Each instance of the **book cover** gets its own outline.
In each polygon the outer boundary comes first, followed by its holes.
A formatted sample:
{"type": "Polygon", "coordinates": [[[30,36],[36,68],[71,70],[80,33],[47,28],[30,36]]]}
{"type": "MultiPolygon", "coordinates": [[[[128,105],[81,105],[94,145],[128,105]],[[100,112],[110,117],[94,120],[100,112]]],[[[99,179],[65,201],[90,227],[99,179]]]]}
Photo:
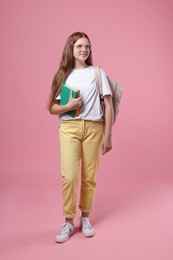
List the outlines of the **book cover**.
{"type": "MultiPolygon", "coordinates": [[[[72,97],[74,98],[78,98],[80,95],[80,90],[73,88],[75,87],[68,86],[64,84],[62,86],[61,92],[60,105],[66,105],[68,103],[70,95],[70,91],[72,91],[72,97]]],[[[72,117],[74,117],[78,115],[79,115],[80,110],[78,109],[76,110],[72,110],[67,112],[67,114],[68,114],[72,117]]]]}

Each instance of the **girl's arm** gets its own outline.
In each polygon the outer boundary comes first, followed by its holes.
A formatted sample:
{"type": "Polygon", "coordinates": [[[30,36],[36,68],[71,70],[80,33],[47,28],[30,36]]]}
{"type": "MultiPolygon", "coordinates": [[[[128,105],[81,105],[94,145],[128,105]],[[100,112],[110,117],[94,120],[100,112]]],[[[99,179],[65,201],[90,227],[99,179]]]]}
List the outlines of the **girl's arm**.
{"type": "Polygon", "coordinates": [[[104,134],[102,148],[102,153],[103,155],[108,152],[112,149],[112,142],[111,138],[112,134],[113,116],[113,110],[112,101],[112,97],[109,95],[108,95],[104,97],[105,115],[105,121],[104,134]]]}
{"type": "Polygon", "coordinates": [[[59,101],[53,101],[51,106],[50,109],[50,113],[56,115],[60,115],[66,113],[68,111],[75,110],[81,107],[82,100],[81,97],[77,98],[73,98],[72,95],[72,91],[71,91],[69,100],[67,104],[65,105],[61,105],[60,106],[59,101]]]}

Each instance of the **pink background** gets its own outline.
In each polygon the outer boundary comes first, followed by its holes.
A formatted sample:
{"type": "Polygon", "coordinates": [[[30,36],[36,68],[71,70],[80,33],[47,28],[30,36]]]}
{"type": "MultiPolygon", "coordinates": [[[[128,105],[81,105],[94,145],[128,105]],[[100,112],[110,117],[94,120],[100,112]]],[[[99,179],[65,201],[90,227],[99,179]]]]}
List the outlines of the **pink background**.
{"type": "MultiPolygon", "coordinates": [[[[0,164],[1,186],[1,217],[0,224],[1,248],[0,252],[2,260],[29,259],[70,259],[86,259],[149,260],[168,260],[173,259],[172,243],[173,239],[173,174],[173,124],[172,117],[173,107],[172,103],[173,91],[173,48],[173,2],[169,0],[126,0],[78,1],[32,0],[28,1],[20,0],[0,0],[0,25],[1,29],[0,52],[0,76],[1,160],[0,164]],[[102,158],[99,174],[93,214],[91,219],[96,230],[96,236],[91,239],[85,239],[77,229],[75,234],[67,243],[60,245],[54,242],[55,235],[63,221],[61,213],[61,185],[57,117],[49,115],[45,108],[53,76],[58,67],[63,47],[68,36],[75,31],[85,31],[91,39],[93,47],[94,64],[102,66],[107,74],[120,81],[123,87],[123,94],[119,116],[113,130],[113,151],[102,158]]],[[[76,218],[76,227],[78,222],[76,218]]]]}

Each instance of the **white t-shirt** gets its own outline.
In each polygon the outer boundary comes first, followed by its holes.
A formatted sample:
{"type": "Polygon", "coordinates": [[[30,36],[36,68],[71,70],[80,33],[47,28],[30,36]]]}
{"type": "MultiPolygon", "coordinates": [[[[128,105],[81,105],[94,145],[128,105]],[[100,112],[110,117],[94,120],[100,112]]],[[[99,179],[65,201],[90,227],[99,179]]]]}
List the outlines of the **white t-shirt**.
{"type": "MultiPolygon", "coordinates": [[[[97,86],[95,77],[94,68],[93,66],[90,66],[84,69],[73,69],[66,81],[66,85],[74,86],[75,87],[80,90],[80,95],[82,98],[82,105],[80,109],[80,114],[74,118],[67,114],[66,113],[59,116],[60,121],[65,120],[72,120],[79,119],[95,121],[102,121],[102,117],[103,115],[100,103],[99,91],[97,86]]],[[[100,70],[102,82],[103,96],[108,95],[112,95],[110,87],[105,73],[101,68],[100,70]]]]}

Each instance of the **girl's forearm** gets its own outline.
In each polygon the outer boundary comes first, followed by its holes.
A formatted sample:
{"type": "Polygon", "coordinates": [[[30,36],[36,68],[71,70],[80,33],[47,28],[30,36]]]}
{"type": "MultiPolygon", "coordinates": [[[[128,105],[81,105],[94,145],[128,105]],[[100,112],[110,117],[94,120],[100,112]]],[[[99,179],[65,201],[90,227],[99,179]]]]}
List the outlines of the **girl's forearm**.
{"type": "Polygon", "coordinates": [[[105,97],[105,123],[104,136],[108,138],[111,138],[112,132],[113,118],[113,114],[112,101],[111,96],[107,96],[109,97],[105,97]]]}
{"type": "Polygon", "coordinates": [[[65,113],[70,110],[69,109],[69,108],[68,104],[64,105],[60,105],[56,103],[52,104],[50,109],[50,113],[54,115],[60,115],[65,113]]]}

